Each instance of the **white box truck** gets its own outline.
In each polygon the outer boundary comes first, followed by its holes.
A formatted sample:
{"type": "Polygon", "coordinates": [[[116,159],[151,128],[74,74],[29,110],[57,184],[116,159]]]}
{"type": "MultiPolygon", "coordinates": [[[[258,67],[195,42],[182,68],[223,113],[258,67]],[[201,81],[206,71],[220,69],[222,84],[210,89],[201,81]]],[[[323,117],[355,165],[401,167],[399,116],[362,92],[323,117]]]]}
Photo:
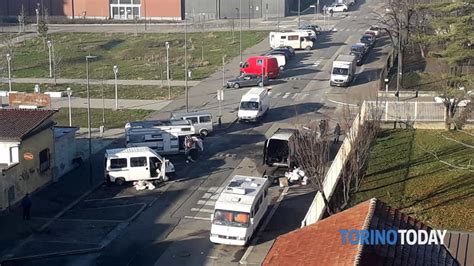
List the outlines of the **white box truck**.
{"type": "Polygon", "coordinates": [[[254,88],[250,89],[247,93],[242,96],[239,107],[238,113],[238,117],[239,121],[251,121],[258,122],[263,115],[268,111],[269,107],[269,97],[267,89],[258,87],[260,88],[254,88]]]}
{"type": "Polygon", "coordinates": [[[213,214],[211,216],[211,223],[210,242],[229,245],[237,245],[242,246],[246,244],[260,223],[268,207],[267,192],[270,182],[268,178],[235,175],[230,181],[218,197],[213,214]]]}
{"type": "Polygon", "coordinates": [[[135,147],[133,148],[127,148],[109,149],[105,151],[104,166],[104,176],[107,182],[113,182],[119,185],[126,183],[124,182],[143,180],[153,180],[166,181],[168,180],[168,176],[174,174],[175,170],[174,165],[151,149],[147,147],[135,147]]]}
{"type": "Polygon", "coordinates": [[[351,83],[355,76],[357,60],[356,56],[352,55],[338,55],[333,62],[332,70],[331,71],[330,86],[347,86],[351,83]]]}
{"type": "Polygon", "coordinates": [[[271,48],[276,48],[285,46],[289,46],[295,49],[299,49],[312,50],[314,43],[310,35],[307,32],[304,31],[300,32],[269,32],[269,43],[271,48]]]}

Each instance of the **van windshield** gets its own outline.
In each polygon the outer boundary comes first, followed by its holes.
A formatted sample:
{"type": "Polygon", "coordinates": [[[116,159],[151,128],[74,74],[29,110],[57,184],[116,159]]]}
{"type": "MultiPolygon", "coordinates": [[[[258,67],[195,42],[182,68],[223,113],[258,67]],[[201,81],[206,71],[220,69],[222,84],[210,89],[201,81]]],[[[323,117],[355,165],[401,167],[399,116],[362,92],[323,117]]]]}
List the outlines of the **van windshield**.
{"type": "Polygon", "coordinates": [[[243,227],[245,228],[249,226],[250,218],[249,213],[239,212],[235,211],[221,210],[216,210],[214,214],[213,224],[218,225],[230,226],[235,227],[243,227]]]}
{"type": "Polygon", "coordinates": [[[348,69],[346,68],[333,68],[333,70],[332,74],[341,75],[348,75],[348,69]]]}
{"type": "Polygon", "coordinates": [[[247,101],[245,101],[240,103],[240,109],[243,110],[258,110],[259,108],[259,103],[257,102],[247,101]]]}

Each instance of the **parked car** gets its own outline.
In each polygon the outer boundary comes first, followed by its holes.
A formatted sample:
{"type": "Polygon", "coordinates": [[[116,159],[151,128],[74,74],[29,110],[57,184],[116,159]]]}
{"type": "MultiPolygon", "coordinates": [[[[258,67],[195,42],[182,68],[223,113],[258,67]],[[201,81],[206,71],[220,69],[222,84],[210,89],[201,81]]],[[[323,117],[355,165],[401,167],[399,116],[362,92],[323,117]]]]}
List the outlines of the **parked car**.
{"type": "Polygon", "coordinates": [[[264,54],[265,56],[276,55],[282,55],[284,56],[286,61],[288,61],[290,59],[291,55],[288,51],[275,49],[271,49],[273,50],[268,51],[265,53],[264,54]]]}
{"type": "Polygon", "coordinates": [[[286,55],[287,59],[291,59],[295,55],[293,51],[293,54],[289,49],[283,48],[278,48],[271,50],[275,52],[284,53],[286,55]]]}
{"type": "Polygon", "coordinates": [[[367,44],[369,48],[373,48],[375,45],[375,37],[372,35],[365,34],[360,38],[360,42],[367,44]]]}
{"type": "Polygon", "coordinates": [[[345,4],[334,4],[332,5],[328,7],[327,6],[327,11],[328,13],[337,12],[347,12],[348,10],[348,6],[345,4]]]}
{"type": "Polygon", "coordinates": [[[300,27],[300,29],[310,29],[314,31],[317,35],[321,34],[322,30],[322,28],[320,26],[312,24],[308,24],[310,25],[305,25],[300,27]]]}
{"type": "Polygon", "coordinates": [[[375,32],[371,31],[367,31],[363,34],[366,35],[372,35],[376,40],[376,36],[377,37],[375,32]]]}
{"type": "Polygon", "coordinates": [[[295,56],[295,49],[293,47],[289,46],[281,46],[275,49],[283,49],[287,50],[291,53],[292,57],[295,56]]]}
{"type": "Polygon", "coordinates": [[[351,46],[351,50],[350,54],[356,56],[356,62],[358,66],[362,65],[363,59],[366,53],[366,49],[364,44],[360,43],[358,43],[351,46]]]}
{"type": "Polygon", "coordinates": [[[377,26],[372,26],[365,32],[373,32],[375,35],[375,37],[378,37],[382,35],[382,33],[383,29],[381,27],[377,26]]]}
{"type": "MultiPolygon", "coordinates": [[[[262,77],[261,75],[249,74],[245,74],[232,79],[227,81],[227,88],[232,88],[230,87],[236,88],[254,86],[262,86],[262,77]]],[[[263,82],[263,86],[268,84],[268,79],[265,75],[263,82]]]]}

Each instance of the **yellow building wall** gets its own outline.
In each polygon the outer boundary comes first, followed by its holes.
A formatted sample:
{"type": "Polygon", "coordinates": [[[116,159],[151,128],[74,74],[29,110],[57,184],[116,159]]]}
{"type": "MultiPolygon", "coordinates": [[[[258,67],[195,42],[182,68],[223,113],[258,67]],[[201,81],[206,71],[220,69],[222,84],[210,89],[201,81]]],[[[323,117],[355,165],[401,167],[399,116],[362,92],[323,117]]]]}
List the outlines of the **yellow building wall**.
{"type": "Polygon", "coordinates": [[[53,130],[48,128],[22,141],[19,148],[19,163],[4,170],[0,179],[0,211],[21,200],[26,193],[31,193],[52,181],[52,170],[54,166],[54,143],[53,130]],[[45,149],[49,149],[50,168],[40,173],[40,165],[39,152],[45,149]],[[25,160],[23,156],[26,153],[33,153],[33,160],[25,160]],[[9,201],[9,190],[11,191],[13,185],[14,197],[9,201]]]}

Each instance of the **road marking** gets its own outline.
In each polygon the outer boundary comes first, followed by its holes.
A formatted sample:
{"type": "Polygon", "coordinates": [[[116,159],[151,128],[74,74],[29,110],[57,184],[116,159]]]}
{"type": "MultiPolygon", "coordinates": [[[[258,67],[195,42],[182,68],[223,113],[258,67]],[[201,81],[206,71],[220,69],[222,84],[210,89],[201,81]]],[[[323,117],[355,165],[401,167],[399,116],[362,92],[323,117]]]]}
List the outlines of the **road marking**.
{"type": "MultiPolygon", "coordinates": [[[[285,195],[287,194],[290,187],[285,187],[283,191],[280,195],[269,214],[266,218],[264,222],[261,226],[260,231],[264,231],[269,222],[279,206],[285,195]]],[[[258,240],[258,237],[255,237],[252,242],[250,246],[249,246],[239,262],[239,264],[248,264],[246,260],[251,253],[254,247],[258,240]]]]}
{"type": "Polygon", "coordinates": [[[282,98],[285,99],[286,98],[291,94],[287,92],[286,94],[285,92],[285,96],[284,94],[282,98]]]}
{"type": "Polygon", "coordinates": [[[212,213],[215,211],[207,209],[191,208],[191,211],[203,212],[206,213],[212,213]]]}
{"type": "Polygon", "coordinates": [[[352,30],[348,28],[347,30],[346,28],[346,31],[350,31],[352,30]]]}
{"type": "Polygon", "coordinates": [[[275,98],[279,97],[279,96],[283,93],[279,92],[277,93],[272,97],[275,98]]]}
{"type": "Polygon", "coordinates": [[[298,95],[298,93],[296,93],[290,98],[294,100],[298,95]]]}
{"type": "Polygon", "coordinates": [[[301,93],[298,98],[298,99],[296,100],[301,101],[309,95],[308,93],[301,93]]]}
{"type": "Polygon", "coordinates": [[[192,216],[184,216],[184,218],[189,219],[204,220],[210,221],[211,220],[210,217],[206,217],[192,216]]]}
{"type": "Polygon", "coordinates": [[[212,200],[217,200],[219,196],[219,194],[216,194],[212,196],[209,198],[212,200]]]}
{"type": "Polygon", "coordinates": [[[214,192],[217,191],[218,187],[217,187],[213,186],[215,187],[211,187],[206,191],[210,192],[214,192]]]}
{"type": "Polygon", "coordinates": [[[214,206],[216,202],[217,201],[211,200],[206,201],[204,200],[198,200],[197,204],[199,205],[214,206]]]}
{"type": "Polygon", "coordinates": [[[206,193],[200,198],[209,199],[212,195],[212,193],[206,193]]]}

